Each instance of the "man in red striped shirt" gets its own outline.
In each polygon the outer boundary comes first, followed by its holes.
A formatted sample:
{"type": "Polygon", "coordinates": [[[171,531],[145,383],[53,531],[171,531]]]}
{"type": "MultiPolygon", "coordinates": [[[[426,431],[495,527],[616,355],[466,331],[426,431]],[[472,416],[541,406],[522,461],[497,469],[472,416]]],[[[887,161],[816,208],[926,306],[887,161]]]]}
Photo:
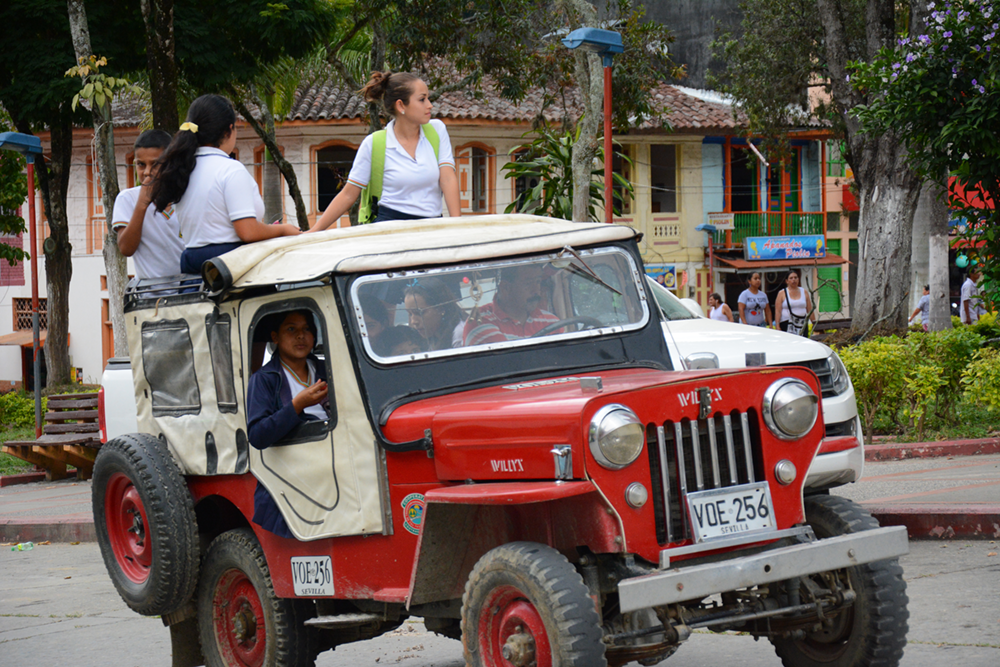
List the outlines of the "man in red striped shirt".
{"type": "Polygon", "coordinates": [[[545,277],[543,267],[540,263],[503,268],[493,301],[481,307],[465,324],[463,336],[465,346],[488,344],[530,337],[548,325],[560,321],[556,315],[541,308],[542,298],[542,283],[545,277]]]}

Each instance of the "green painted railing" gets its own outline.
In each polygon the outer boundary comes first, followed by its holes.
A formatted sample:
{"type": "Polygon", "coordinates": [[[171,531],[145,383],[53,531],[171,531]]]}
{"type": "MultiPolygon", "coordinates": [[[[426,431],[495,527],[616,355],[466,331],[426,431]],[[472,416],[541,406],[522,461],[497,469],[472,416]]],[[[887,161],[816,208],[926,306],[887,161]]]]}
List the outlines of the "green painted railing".
{"type": "MultiPolygon", "coordinates": [[[[742,245],[746,237],[759,236],[779,236],[790,235],[823,234],[823,214],[819,212],[736,212],[734,216],[734,228],[731,235],[733,245],[742,245]]],[[[721,230],[714,234],[715,245],[724,245],[726,241],[726,232],[721,230]]]]}

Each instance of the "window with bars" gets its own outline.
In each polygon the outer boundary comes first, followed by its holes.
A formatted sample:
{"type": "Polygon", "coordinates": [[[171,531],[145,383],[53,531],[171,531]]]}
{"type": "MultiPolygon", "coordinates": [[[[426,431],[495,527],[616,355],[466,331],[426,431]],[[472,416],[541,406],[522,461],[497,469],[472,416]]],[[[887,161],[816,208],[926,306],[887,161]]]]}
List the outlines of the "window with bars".
{"type": "MultiPolygon", "coordinates": [[[[31,298],[13,298],[13,330],[16,331],[32,330],[32,302],[31,298]]],[[[39,298],[39,329],[47,329],[47,299],[39,298]]]]}

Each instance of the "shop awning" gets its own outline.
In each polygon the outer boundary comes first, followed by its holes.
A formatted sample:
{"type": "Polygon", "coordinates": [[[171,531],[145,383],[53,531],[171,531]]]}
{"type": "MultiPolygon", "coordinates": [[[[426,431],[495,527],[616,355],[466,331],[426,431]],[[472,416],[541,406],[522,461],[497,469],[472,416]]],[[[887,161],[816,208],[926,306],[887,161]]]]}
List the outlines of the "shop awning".
{"type": "Polygon", "coordinates": [[[780,268],[826,266],[841,265],[849,261],[837,255],[828,254],[822,258],[815,258],[768,260],[748,260],[736,258],[727,258],[716,255],[715,258],[719,264],[718,268],[723,269],[729,268],[737,271],[770,270],[780,268]]]}
{"type": "MultiPolygon", "coordinates": [[[[25,331],[21,330],[6,335],[0,336],[0,346],[13,345],[24,347],[33,347],[33,332],[29,330],[25,331]]],[[[39,333],[40,346],[44,347],[47,331],[41,329],[39,333]]]]}

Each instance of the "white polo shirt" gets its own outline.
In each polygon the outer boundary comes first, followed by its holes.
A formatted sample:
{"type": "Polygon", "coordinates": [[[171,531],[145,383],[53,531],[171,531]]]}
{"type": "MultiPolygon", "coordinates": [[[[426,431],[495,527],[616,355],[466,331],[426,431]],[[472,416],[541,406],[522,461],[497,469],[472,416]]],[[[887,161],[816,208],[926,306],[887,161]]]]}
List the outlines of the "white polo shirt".
{"type": "MultiPolygon", "coordinates": [[[[184,244],[179,235],[178,223],[172,206],[163,212],[157,212],[155,205],[150,204],[146,210],[139,244],[132,256],[137,277],[141,279],[176,275],[180,274],[180,256],[184,249],[184,244]]],[[[114,203],[112,226],[115,231],[125,228],[130,221],[140,195],[141,185],[120,192],[114,203]]]]}
{"type": "Polygon", "coordinates": [[[174,206],[185,248],[196,248],[213,244],[241,242],[231,222],[246,218],[263,219],[264,205],[256,183],[242,163],[231,158],[219,148],[204,146],[196,150],[196,166],[190,176],[187,190],[174,206]]]}
{"type": "MultiPolygon", "coordinates": [[[[383,177],[382,195],[378,202],[392,209],[404,213],[429,217],[441,216],[442,210],[442,193],[439,183],[441,166],[455,166],[451,143],[445,124],[436,118],[430,121],[439,135],[439,151],[436,160],[432,145],[426,137],[422,128],[414,159],[401,147],[394,132],[394,121],[390,121],[386,127],[386,152],[383,177]]],[[[371,159],[373,138],[369,134],[359,148],[347,180],[361,189],[366,187],[371,177],[371,159]]]]}

